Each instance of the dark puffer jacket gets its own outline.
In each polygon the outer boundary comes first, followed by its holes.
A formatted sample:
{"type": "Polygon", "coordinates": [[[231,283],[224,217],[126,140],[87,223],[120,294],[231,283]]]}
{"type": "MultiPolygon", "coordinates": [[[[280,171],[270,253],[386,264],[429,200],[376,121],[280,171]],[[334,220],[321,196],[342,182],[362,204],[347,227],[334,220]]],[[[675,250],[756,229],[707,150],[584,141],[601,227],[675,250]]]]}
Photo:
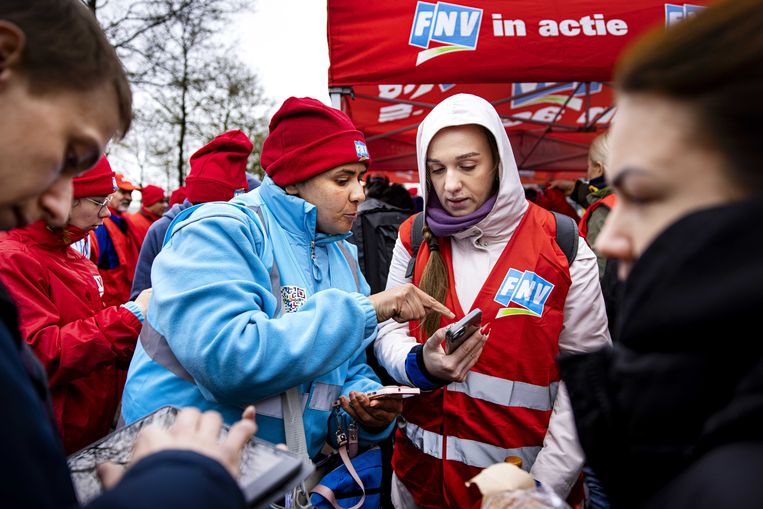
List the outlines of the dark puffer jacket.
{"type": "Polygon", "coordinates": [[[763,237],[755,224],[763,215],[763,199],[757,198],[748,202],[699,211],[676,222],[658,237],[635,264],[626,284],[619,325],[619,342],[612,348],[562,359],[562,374],[569,390],[581,442],[590,465],[600,477],[615,507],[763,507],[763,343],[760,339],[760,318],[763,311],[763,237]]]}

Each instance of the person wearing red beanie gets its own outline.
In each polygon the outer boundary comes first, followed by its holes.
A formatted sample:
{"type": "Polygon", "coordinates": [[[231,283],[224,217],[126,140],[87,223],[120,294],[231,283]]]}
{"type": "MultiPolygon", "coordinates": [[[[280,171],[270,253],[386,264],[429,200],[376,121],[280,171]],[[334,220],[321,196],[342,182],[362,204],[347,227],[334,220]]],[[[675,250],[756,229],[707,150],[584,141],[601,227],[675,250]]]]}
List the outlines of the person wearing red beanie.
{"type": "Polygon", "coordinates": [[[0,278],[19,306],[19,325],[23,337],[47,370],[53,401],[53,411],[66,451],[71,453],[100,438],[108,432],[120,400],[123,382],[148,303],[149,292],[128,304],[103,307],[104,286],[96,265],[70,246],[84,238],[110,216],[108,205],[116,186],[114,174],[104,156],[94,168],[73,180],[73,198],[67,224],[63,227],[54,227],[40,221],[9,232],[0,233],[0,278]]]}
{"type": "MultiPolygon", "coordinates": [[[[142,190],[120,173],[115,173],[116,189],[109,199],[108,208],[110,214],[96,230],[89,235],[90,247],[89,257],[98,267],[105,287],[104,302],[109,306],[118,305],[129,300],[130,292],[141,243],[145,232],[126,212],[132,200],[132,190],[142,190]]],[[[109,164],[104,156],[101,163],[109,164]]],[[[87,256],[88,252],[82,251],[87,256]]]]}
{"type": "Polygon", "coordinates": [[[184,202],[187,198],[186,186],[182,185],[184,186],[180,186],[171,192],[169,202],[170,208],[176,204],[180,204],[184,202]]]}
{"type": "Polygon", "coordinates": [[[248,189],[246,174],[247,161],[253,147],[251,140],[240,130],[231,130],[217,136],[193,154],[190,159],[191,170],[186,179],[186,184],[173,191],[170,201],[173,207],[151,225],[144,236],[137,263],[131,291],[131,298],[135,298],[143,290],[151,287],[151,270],[154,259],[161,249],[165,233],[171,222],[179,213],[195,204],[217,201],[227,201],[248,189]]]}
{"type": "Polygon", "coordinates": [[[364,199],[362,180],[370,160],[364,137],[345,114],[312,98],[289,98],[270,121],[270,133],[263,146],[261,160],[267,176],[259,187],[226,203],[208,203],[181,211],[167,230],[168,241],[157,256],[152,267],[154,303],[162,303],[161,310],[150,308],[148,320],[154,332],[145,336],[147,346],[158,336],[173,350],[176,364],[169,369],[166,357],[149,352],[139,342],[125,388],[121,417],[128,423],[165,404],[189,405],[218,410],[226,422],[234,420],[242,402],[268,400],[268,417],[258,419],[258,436],[279,443],[285,440],[280,396],[286,391],[307,402],[302,418],[309,457],[314,457],[337,430],[333,412],[340,412],[340,420],[357,422],[360,441],[369,444],[388,437],[402,408],[402,400],[378,399],[372,403],[364,393],[382,386],[365,359],[364,351],[375,336],[378,323],[393,318],[403,321],[422,318],[429,309],[451,315],[440,303],[411,285],[373,295],[358,266],[356,247],[346,241],[359,205],[364,199]],[[340,409],[331,405],[341,399],[340,409]]]}
{"type": "Polygon", "coordinates": [[[142,197],[141,210],[129,215],[129,219],[134,227],[136,236],[141,247],[151,225],[161,217],[168,208],[168,201],[163,189],[154,185],[147,185],[142,187],[141,191],[142,197]]]}
{"type": "Polygon", "coordinates": [[[236,195],[248,191],[248,185],[246,175],[246,170],[248,158],[252,151],[253,145],[250,139],[241,130],[232,130],[219,135],[192,155],[190,159],[191,171],[185,180],[186,194],[187,199],[194,204],[215,201],[228,201],[236,195]]]}

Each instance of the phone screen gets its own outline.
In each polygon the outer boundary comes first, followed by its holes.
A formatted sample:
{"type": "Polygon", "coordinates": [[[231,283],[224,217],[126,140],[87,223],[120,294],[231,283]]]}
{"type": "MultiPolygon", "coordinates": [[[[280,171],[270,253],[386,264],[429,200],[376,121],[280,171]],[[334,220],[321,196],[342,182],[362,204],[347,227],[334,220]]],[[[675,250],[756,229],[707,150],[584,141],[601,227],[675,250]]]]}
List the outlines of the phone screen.
{"type": "Polygon", "coordinates": [[[478,330],[481,324],[482,313],[479,308],[476,308],[469,313],[446,331],[446,354],[452,353],[467,339],[478,330]]]}

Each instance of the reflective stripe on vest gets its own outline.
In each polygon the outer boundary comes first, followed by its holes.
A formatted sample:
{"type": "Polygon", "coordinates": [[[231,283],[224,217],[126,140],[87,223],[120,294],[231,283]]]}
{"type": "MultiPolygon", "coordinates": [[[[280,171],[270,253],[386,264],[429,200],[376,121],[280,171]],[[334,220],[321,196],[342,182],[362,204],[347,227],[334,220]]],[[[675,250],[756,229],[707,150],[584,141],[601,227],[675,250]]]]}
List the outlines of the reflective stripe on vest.
{"type": "Polygon", "coordinates": [[[550,386],[533,385],[528,383],[508,380],[476,372],[469,371],[465,382],[453,382],[447,386],[447,390],[463,393],[471,397],[499,405],[510,407],[520,407],[544,411],[552,410],[558,389],[558,382],[552,382],[550,386]]]}
{"type": "MultiPolygon", "coordinates": [[[[446,460],[456,461],[479,468],[485,468],[496,463],[502,463],[507,456],[518,456],[522,458],[524,469],[529,470],[532,466],[541,449],[541,446],[535,446],[516,448],[505,448],[467,439],[447,435],[446,460]]],[[[437,459],[442,459],[442,435],[424,429],[414,424],[401,419],[399,426],[405,435],[418,450],[437,459]]]]}
{"type": "Polygon", "coordinates": [[[158,332],[151,324],[149,320],[145,320],[139,336],[139,340],[146,354],[155,362],[185,381],[195,384],[195,380],[193,378],[181,364],[172,351],[165,337],[158,332]]]}
{"type": "MultiPolygon", "coordinates": [[[[341,391],[341,386],[332,384],[328,384],[320,382],[315,382],[312,388],[312,396],[305,393],[301,393],[302,407],[303,412],[308,406],[307,402],[309,397],[309,408],[320,411],[331,411],[333,402],[337,400],[341,391]]],[[[280,394],[255,402],[254,403],[258,415],[266,416],[279,419],[283,419],[283,409],[281,396],[280,394]]]]}

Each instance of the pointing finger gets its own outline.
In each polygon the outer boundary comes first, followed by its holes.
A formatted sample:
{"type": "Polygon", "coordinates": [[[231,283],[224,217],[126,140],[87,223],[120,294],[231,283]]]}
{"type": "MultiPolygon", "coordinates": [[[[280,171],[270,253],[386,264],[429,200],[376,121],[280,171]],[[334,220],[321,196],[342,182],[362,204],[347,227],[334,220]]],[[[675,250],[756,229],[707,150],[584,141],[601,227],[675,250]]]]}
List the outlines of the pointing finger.
{"type": "Polygon", "coordinates": [[[424,306],[424,307],[430,310],[435,311],[449,318],[454,318],[455,316],[453,312],[445,306],[430,296],[425,294],[427,296],[421,300],[424,306]]]}

